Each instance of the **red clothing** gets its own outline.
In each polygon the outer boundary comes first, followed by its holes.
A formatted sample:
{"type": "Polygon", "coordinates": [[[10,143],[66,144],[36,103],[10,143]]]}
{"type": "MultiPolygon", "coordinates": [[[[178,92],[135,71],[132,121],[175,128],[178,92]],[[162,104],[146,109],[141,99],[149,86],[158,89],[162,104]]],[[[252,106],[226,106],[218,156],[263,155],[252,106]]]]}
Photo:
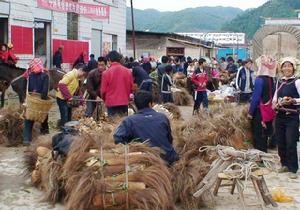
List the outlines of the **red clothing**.
{"type": "Polygon", "coordinates": [[[201,71],[200,69],[196,69],[193,74],[192,77],[192,81],[196,86],[195,91],[206,91],[206,84],[208,81],[208,77],[207,73],[203,70],[201,71]]]}
{"type": "Polygon", "coordinates": [[[101,98],[104,100],[107,107],[121,106],[128,105],[133,88],[133,78],[132,74],[130,70],[118,63],[112,63],[111,67],[107,70],[103,72],[100,92],[101,94],[101,98]]]}
{"type": "Polygon", "coordinates": [[[0,54],[0,59],[5,63],[12,64],[16,64],[18,59],[11,50],[6,50],[8,51],[1,51],[0,54]]]}
{"type": "Polygon", "coordinates": [[[8,63],[15,64],[17,63],[17,61],[19,58],[15,56],[15,54],[11,51],[13,50],[8,50],[8,63]]]}
{"type": "Polygon", "coordinates": [[[0,51],[0,59],[3,61],[1,62],[7,63],[9,54],[8,51],[0,51]]]}

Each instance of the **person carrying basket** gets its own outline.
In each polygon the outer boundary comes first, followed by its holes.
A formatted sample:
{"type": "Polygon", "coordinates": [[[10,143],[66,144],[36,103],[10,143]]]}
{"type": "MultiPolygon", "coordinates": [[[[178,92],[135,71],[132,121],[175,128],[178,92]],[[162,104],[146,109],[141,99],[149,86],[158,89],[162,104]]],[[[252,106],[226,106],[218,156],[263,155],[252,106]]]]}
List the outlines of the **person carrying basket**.
{"type": "MultiPolygon", "coordinates": [[[[29,66],[26,83],[27,95],[26,111],[24,123],[23,138],[23,145],[25,146],[29,146],[32,140],[32,130],[35,120],[31,119],[29,113],[31,109],[33,109],[37,112],[36,107],[32,107],[31,103],[28,103],[28,97],[32,97],[33,94],[36,98],[38,96],[43,101],[48,101],[49,77],[47,73],[45,73],[42,60],[39,58],[35,58],[29,62],[29,66]]],[[[45,119],[41,120],[41,133],[45,134],[49,132],[48,121],[48,116],[45,117],[45,119]]]]}

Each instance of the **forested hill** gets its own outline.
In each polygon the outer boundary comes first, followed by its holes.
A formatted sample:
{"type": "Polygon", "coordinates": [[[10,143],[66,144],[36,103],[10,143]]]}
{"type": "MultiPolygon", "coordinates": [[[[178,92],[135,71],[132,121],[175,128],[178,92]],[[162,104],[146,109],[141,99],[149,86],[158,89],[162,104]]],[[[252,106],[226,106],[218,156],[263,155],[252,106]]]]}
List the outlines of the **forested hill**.
{"type": "MultiPolygon", "coordinates": [[[[145,10],[134,9],[135,20],[135,24],[136,30],[142,31],[165,32],[186,32],[209,31],[219,31],[223,25],[227,22],[231,20],[239,14],[243,12],[240,8],[226,7],[199,7],[197,8],[190,8],[179,11],[173,12],[161,12],[153,9],[149,9],[145,10]]],[[[131,17],[130,8],[127,8],[127,29],[131,29],[131,17]]]]}
{"type": "Polygon", "coordinates": [[[247,37],[251,39],[255,33],[260,27],[264,22],[264,18],[269,17],[279,18],[288,17],[296,17],[297,15],[295,11],[296,9],[300,9],[300,0],[270,0],[263,5],[255,9],[251,9],[239,14],[232,20],[224,24],[221,29],[224,31],[245,32],[247,35],[247,37]]]}

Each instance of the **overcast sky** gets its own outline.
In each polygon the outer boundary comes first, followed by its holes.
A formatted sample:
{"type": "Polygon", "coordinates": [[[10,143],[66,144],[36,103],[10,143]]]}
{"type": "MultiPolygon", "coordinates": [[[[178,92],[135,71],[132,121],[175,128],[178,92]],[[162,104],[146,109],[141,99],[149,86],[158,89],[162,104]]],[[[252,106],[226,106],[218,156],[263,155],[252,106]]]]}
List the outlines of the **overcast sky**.
{"type": "MultiPolygon", "coordinates": [[[[208,6],[228,6],[240,8],[244,10],[250,8],[255,8],[260,6],[266,2],[268,1],[266,0],[132,0],[133,2],[134,8],[141,9],[147,9],[152,8],[161,11],[177,11],[181,10],[185,8],[195,7],[208,6]]],[[[130,0],[127,0],[127,5],[130,6],[130,0]]]]}

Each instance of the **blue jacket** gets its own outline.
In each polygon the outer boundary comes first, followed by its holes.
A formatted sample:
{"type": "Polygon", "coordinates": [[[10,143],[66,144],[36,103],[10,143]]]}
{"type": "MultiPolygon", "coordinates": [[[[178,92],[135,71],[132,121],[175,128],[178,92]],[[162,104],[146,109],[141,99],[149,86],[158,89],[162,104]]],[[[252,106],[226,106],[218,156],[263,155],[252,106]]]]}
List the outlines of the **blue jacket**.
{"type": "Polygon", "coordinates": [[[134,67],[132,71],[133,75],[134,81],[138,86],[140,86],[144,80],[150,79],[150,77],[146,71],[140,66],[135,66],[137,67],[134,67]]]}
{"type": "Polygon", "coordinates": [[[164,153],[161,157],[165,160],[170,164],[177,160],[178,160],[178,156],[172,145],[173,138],[172,137],[170,124],[168,118],[164,114],[156,112],[156,111],[150,108],[147,108],[140,110],[134,115],[127,117],[121,124],[117,129],[114,135],[115,142],[116,144],[120,143],[125,144],[135,140],[143,142],[148,140],[151,146],[161,148],[164,153]]]}
{"type": "MultiPolygon", "coordinates": [[[[238,75],[236,79],[237,79],[237,83],[238,87],[241,91],[245,91],[246,85],[246,79],[247,81],[246,75],[246,71],[245,67],[244,67],[239,70],[238,75]]],[[[253,72],[254,71],[250,70],[250,88],[253,92],[253,72]]]]}
{"type": "MultiPolygon", "coordinates": [[[[41,98],[45,100],[46,99],[47,99],[48,92],[49,88],[49,77],[46,73],[42,73],[34,74],[36,73],[32,73],[30,74],[29,75],[29,79],[28,77],[29,82],[28,87],[28,91],[31,92],[39,93],[41,94],[41,98]]],[[[27,89],[27,82],[25,82],[26,83],[25,85],[27,89]]]]}
{"type": "Polygon", "coordinates": [[[254,90],[252,95],[252,99],[250,104],[249,113],[252,116],[254,116],[254,113],[259,109],[259,105],[261,101],[265,104],[266,103],[271,99],[272,101],[274,90],[274,83],[273,78],[266,76],[258,76],[255,81],[254,90]],[[270,95],[272,95],[270,99],[269,82],[271,79],[271,85],[272,91],[271,89],[272,94],[270,95]]]}

